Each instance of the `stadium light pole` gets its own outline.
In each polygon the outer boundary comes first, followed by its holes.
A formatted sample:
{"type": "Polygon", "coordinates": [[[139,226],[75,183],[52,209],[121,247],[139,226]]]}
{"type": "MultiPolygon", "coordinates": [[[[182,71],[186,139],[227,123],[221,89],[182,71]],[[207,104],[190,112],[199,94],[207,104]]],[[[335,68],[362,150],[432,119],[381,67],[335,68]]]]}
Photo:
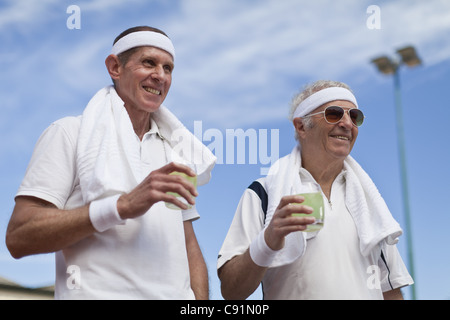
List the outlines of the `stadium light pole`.
{"type": "MultiPolygon", "coordinates": [[[[383,56],[376,58],[371,61],[377,68],[380,73],[387,75],[393,75],[394,79],[394,88],[397,128],[398,148],[399,154],[401,175],[402,195],[406,231],[408,259],[408,268],[415,282],[416,282],[414,275],[414,264],[412,243],[411,230],[411,225],[409,199],[408,184],[406,165],[406,161],[405,142],[403,121],[400,82],[399,69],[401,65],[405,65],[409,67],[414,67],[420,65],[421,61],[416,52],[415,47],[409,46],[404,48],[397,50],[397,54],[401,57],[398,59],[392,59],[387,56],[383,56]]],[[[414,284],[411,288],[412,299],[416,301],[416,285],[414,284]]]]}

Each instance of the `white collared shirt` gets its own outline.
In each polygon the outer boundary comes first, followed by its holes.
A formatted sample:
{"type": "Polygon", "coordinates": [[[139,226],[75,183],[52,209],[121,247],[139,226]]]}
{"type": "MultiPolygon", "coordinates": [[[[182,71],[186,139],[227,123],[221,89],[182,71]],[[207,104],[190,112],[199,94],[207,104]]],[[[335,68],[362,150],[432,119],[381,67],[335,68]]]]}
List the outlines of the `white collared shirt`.
{"type": "MultiPolygon", "coordinates": [[[[183,221],[200,218],[195,208],[185,211],[179,211],[166,208],[164,202],[158,202],[145,214],[139,218],[126,220],[126,224],[116,226],[101,233],[96,233],[71,246],[55,253],[56,268],[55,298],[60,299],[195,299],[191,286],[184,236],[183,221]]],[[[73,209],[84,205],[79,184],[76,163],[76,149],[81,117],[68,117],[57,121],[44,131],[37,143],[23,181],[16,195],[33,196],[47,201],[62,209],[73,209]]],[[[166,154],[171,151],[160,134],[156,123],[152,119],[151,130],[145,134],[140,144],[141,150],[141,163],[146,175],[168,163],[166,154]]]]}
{"type": "MultiPolygon", "coordinates": [[[[366,258],[360,252],[358,234],[352,217],[345,204],[345,171],[340,173],[333,183],[329,202],[324,195],[325,211],[324,227],[317,234],[305,233],[308,242],[305,254],[291,264],[268,269],[262,281],[264,299],[383,299],[382,292],[408,285],[413,283],[395,245],[383,248],[384,261],[379,251],[375,251],[366,258]]],[[[262,207],[265,189],[265,177],[257,180],[263,188],[250,188],[245,191],[241,199],[226,238],[220,251],[217,265],[218,269],[235,256],[244,253],[263,228],[265,216],[262,207]]],[[[312,176],[305,169],[301,168],[300,173],[302,181],[313,180],[312,176]]]]}

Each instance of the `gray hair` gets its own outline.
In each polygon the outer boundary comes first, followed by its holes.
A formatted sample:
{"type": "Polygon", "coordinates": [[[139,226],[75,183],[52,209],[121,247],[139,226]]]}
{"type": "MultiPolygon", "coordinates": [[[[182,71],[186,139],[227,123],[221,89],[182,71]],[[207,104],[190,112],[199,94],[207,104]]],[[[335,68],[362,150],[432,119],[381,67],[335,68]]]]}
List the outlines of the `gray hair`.
{"type": "MultiPolygon", "coordinates": [[[[346,84],[341,82],[329,80],[319,80],[315,82],[307,85],[298,93],[292,98],[290,105],[289,120],[292,122],[294,118],[294,114],[298,105],[309,97],[313,94],[324,89],[334,87],[341,87],[347,89],[351,91],[350,87],[346,84]]],[[[306,128],[312,128],[313,124],[311,117],[305,117],[307,118],[302,118],[303,124],[306,128]]],[[[295,135],[296,140],[298,140],[297,131],[295,135]]]]}

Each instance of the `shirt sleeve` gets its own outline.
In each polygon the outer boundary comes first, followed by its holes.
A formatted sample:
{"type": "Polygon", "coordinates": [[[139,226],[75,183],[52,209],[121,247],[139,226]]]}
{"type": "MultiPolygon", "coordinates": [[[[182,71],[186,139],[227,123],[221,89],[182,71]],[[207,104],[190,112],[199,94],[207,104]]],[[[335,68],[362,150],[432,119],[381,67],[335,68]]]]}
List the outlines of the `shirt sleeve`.
{"type": "Polygon", "coordinates": [[[385,245],[382,250],[382,254],[379,260],[380,273],[381,283],[381,288],[383,292],[389,291],[395,289],[403,287],[408,285],[412,285],[414,282],[407,269],[401,257],[396,245],[385,245]]]}
{"type": "Polygon", "coordinates": [[[264,226],[264,213],[262,207],[262,203],[260,198],[254,190],[250,189],[246,189],[243,194],[240,200],[230,227],[219,254],[217,265],[217,269],[220,269],[224,264],[235,256],[242,254],[247,250],[254,238],[256,238],[263,228],[264,226]]]}
{"type": "Polygon", "coordinates": [[[191,208],[187,210],[182,210],[182,213],[183,221],[194,221],[200,218],[200,216],[197,210],[195,205],[191,208]]]}
{"type": "Polygon", "coordinates": [[[68,133],[73,132],[78,133],[79,119],[74,117],[69,117],[57,121],[48,127],[41,135],[36,144],[24,177],[16,196],[31,196],[39,198],[54,204],[58,209],[63,209],[74,187],[76,164],[75,165],[76,145],[76,139],[68,133]]]}

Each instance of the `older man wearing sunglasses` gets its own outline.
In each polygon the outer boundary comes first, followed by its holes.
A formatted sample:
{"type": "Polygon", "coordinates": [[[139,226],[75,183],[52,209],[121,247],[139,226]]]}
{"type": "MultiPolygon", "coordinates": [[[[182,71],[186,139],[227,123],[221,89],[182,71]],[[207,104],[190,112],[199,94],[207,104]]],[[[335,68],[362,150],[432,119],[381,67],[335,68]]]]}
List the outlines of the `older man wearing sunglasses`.
{"type": "Polygon", "coordinates": [[[270,168],[268,176],[253,182],[243,195],[228,233],[220,252],[217,266],[223,296],[227,299],[246,299],[262,283],[264,299],[403,299],[400,288],[413,283],[395,245],[402,232],[371,179],[350,155],[364,118],[356,99],[346,84],[333,81],[319,81],[308,86],[293,99],[290,117],[293,123],[298,144],[289,155],[282,158],[270,168]],[[305,232],[307,226],[317,222],[310,215],[314,208],[301,204],[306,199],[300,195],[309,181],[320,185],[325,214],[323,228],[313,232],[305,232]]]}

